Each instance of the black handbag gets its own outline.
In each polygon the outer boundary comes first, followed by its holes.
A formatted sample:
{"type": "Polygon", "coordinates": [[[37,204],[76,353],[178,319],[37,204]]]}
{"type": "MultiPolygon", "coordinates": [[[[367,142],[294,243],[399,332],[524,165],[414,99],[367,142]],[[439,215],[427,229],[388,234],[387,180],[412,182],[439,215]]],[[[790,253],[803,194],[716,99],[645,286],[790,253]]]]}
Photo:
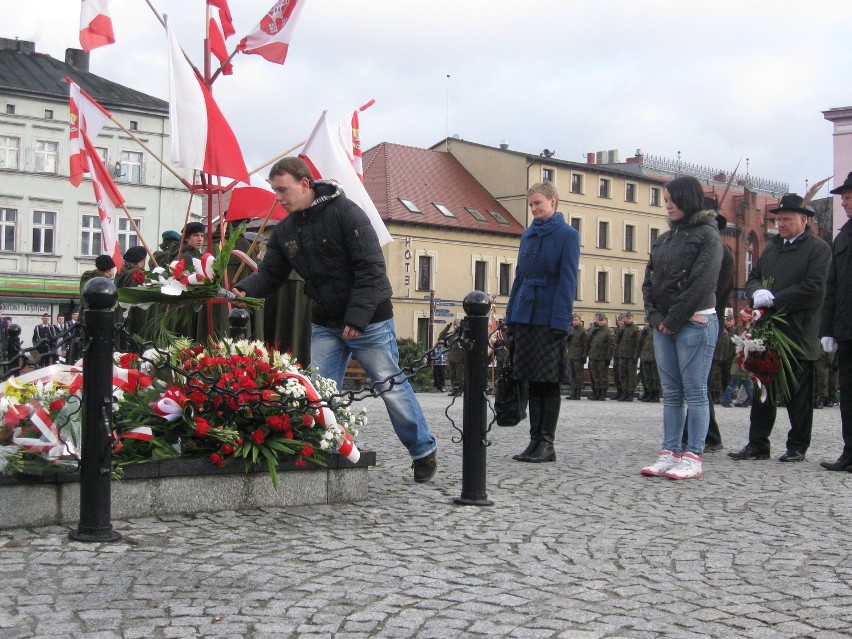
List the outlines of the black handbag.
{"type": "Polygon", "coordinates": [[[494,407],[496,416],[496,423],[500,426],[515,426],[526,417],[527,396],[524,382],[513,379],[513,367],[510,363],[502,368],[496,384],[494,407]]]}

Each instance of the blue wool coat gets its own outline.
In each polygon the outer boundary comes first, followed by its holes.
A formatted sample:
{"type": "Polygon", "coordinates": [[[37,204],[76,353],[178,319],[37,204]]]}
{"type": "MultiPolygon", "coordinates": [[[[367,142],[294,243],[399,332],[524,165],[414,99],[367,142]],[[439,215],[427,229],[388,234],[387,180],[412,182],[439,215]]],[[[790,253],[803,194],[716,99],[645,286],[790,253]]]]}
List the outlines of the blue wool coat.
{"type": "Polygon", "coordinates": [[[514,280],[508,302],[505,320],[507,324],[526,324],[546,326],[566,332],[570,330],[573,317],[573,304],[576,291],[580,249],[578,232],[566,222],[561,212],[556,212],[552,217],[542,222],[535,221],[522,234],[514,280]]]}

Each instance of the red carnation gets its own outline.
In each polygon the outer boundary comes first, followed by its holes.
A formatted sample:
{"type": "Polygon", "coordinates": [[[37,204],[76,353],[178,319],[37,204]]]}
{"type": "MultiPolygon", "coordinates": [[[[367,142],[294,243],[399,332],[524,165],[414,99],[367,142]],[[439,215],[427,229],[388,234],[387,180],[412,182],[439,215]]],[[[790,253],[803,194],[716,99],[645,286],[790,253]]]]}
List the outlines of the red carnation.
{"type": "Polygon", "coordinates": [[[221,446],[221,450],[220,452],[224,455],[229,455],[235,452],[235,450],[236,450],[234,446],[229,444],[225,444],[221,446]]]}
{"type": "Polygon", "coordinates": [[[133,284],[139,286],[145,283],[145,274],[140,270],[138,269],[133,272],[131,279],[133,284]]]}
{"type": "Polygon", "coordinates": [[[303,457],[307,458],[312,456],[315,451],[313,447],[310,444],[306,443],[301,450],[299,454],[303,457]]]}
{"type": "Polygon", "coordinates": [[[197,437],[205,437],[210,429],[211,428],[209,422],[205,419],[201,417],[196,418],[194,434],[197,437]]]}
{"type": "Polygon", "coordinates": [[[304,459],[300,457],[293,464],[297,467],[303,467],[307,465],[307,463],[304,459]]]}
{"type": "Polygon", "coordinates": [[[211,463],[218,467],[222,467],[224,465],[225,461],[223,457],[217,453],[212,453],[209,458],[211,463]]]}
{"type": "Polygon", "coordinates": [[[48,408],[50,412],[56,412],[61,411],[65,404],[65,402],[63,399],[59,398],[54,400],[50,403],[48,408]]]}
{"type": "Polygon", "coordinates": [[[252,433],[252,439],[254,443],[260,445],[264,444],[265,440],[265,434],[262,430],[258,429],[252,433]]]}
{"type": "Polygon", "coordinates": [[[133,365],[139,358],[138,354],[132,353],[125,353],[120,356],[119,360],[119,364],[121,368],[128,369],[132,367],[133,365]]]}
{"type": "Polygon", "coordinates": [[[313,417],[314,416],[312,416],[308,414],[304,414],[302,420],[304,425],[309,426],[313,426],[313,425],[315,421],[313,417]]]}

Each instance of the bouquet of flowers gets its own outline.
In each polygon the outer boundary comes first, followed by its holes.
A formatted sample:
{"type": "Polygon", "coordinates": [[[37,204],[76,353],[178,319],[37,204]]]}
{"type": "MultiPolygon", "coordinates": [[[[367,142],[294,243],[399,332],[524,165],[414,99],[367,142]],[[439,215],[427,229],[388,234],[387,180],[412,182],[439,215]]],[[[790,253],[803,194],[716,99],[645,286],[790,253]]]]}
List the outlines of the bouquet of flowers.
{"type": "Polygon", "coordinates": [[[82,385],[82,379],[78,370],[68,366],[55,365],[15,378],[11,378],[0,385],[0,472],[7,469],[28,473],[39,473],[48,465],[76,469],[81,427],[81,405],[79,391],[82,385]]]}
{"type": "MultiPolygon", "coordinates": [[[[153,315],[146,329],[157,343],[166,344],[174,341],[176,337],[172,331],[174,327],[194,317],[206,301],[214,299],[232,300],[235,296],[225,288],[224,277],[237,240],[244,230],[244,225],[233,230],[217,257],[208,252],[190,261],[183,259],[174,261],[165,268],[157,266],[147,273],[138,268],[132,275],[133,287],[123,287],[118,289],[118,301],[124,309],[133,306],[147,308],[156,303],[166,305],[169,311],[153,315]]],[[[240,303],[250,308],[260,308],[264,301],[256,298],[242,297],[240,303]]]]}
{"type": "Polygon", "coordinates": [[[731,337],[736,347],[737,362],[741,369],[749,372],[751,379],[758,385],[760,401],[764,402],[768,399],[776,406],[787,402],[798,385],[791,362],[794,355],[803,353],[801,348],[787,337],[781,330],[781,326],[787,325],[782,313],[767,312],[763,309],[751,309],[747,307],[741,311],[741,317],[752,321],[751,332],[731,337]]]}
{"type": "Polygon", "coordinates": [[[131,438],[115,453],[118,465],[150,459],[183,455],[204,456],[220,467],[234,459],[242,459],[248,468],[263,460],[267,463],[273,482],[277,487],[276,467],[281,455],[296,456],[295,466],[306,466],[308,461],[323,467],[329,453],[337,452],[355,462],[360,455],[353,442],[359,427],[366,423],[366,412],[353,415],[347,407],[332,405],[338,389],[333,381],[318,377],[312,380],[293,357],[268,350],[262,342],[225,339],[195,346],[181,340],[166,351],[149,351],[140,358],[127,354],[120,356],[120,364],[138,372],[143,379],[151,374],[152,383],[147,387],[139,384],[133,392],[123,392],[119,398],[115,418],[119,438],[129,429],[144,427],[151,430],[151,438],[131,438]]]}

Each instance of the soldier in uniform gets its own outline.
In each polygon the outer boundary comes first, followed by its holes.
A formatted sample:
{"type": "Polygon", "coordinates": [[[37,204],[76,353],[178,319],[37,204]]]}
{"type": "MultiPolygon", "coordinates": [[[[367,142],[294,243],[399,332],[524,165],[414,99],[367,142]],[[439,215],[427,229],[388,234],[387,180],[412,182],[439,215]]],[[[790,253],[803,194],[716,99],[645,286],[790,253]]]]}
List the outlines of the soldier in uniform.
{"type": "Polygon", "coordinates": [[[579,400],[584,386],[584,366],[586,355],[588,334],[582,324],[582,319],[580,315],[574,314],[572,322],[572,326],[567,339],[567,348],[572,376],[572,389],[570,394],[566,396],[566,399],[573,400],[579,400]]]}
{"type": "Polygon", "coordinates": [[[590,330],[588,338],[587,355],[589,359],[589,367],[593,391],[590,400],[604,401],[609,387],[609,366],[615,350],[615,336],[613,332],[608,326],[608,321],[605,315],[601,313],[595,314],[594,327],[590,330]]]}
{"type": "Polygon", "coordinates": [[[618,315],[616,319],[616,327],[613,332],[615,337],[615,349],[612,370],[613,383],[616,390],[616,395],[613,399],[620,399],[624,393],[623,381],[621,378],[621,372],[618,363],[618,346],[624,331],[624,315],[618,315]]]}
{"type": "Polygon", "coordinates": [[[641,331],[637,348],[638,355],[640,362],[643,391],[643,395],[639,400],[643,402],[660,402],[661,388],[659,375],[656,364],[656,360],[654,350],[654,331],[646,317],[646,323],[645,328],[641,331]]]}
{"type": "Polygon", "coordinates": [[[637,357],[638,343],[640,330],[634,323],[633,314],[628,312],[623,316],[621,334],[616,347],[616,357],[622,389],[621,393],[615,397],[620,401],[633,401],[637,382],[637,357]]]}

